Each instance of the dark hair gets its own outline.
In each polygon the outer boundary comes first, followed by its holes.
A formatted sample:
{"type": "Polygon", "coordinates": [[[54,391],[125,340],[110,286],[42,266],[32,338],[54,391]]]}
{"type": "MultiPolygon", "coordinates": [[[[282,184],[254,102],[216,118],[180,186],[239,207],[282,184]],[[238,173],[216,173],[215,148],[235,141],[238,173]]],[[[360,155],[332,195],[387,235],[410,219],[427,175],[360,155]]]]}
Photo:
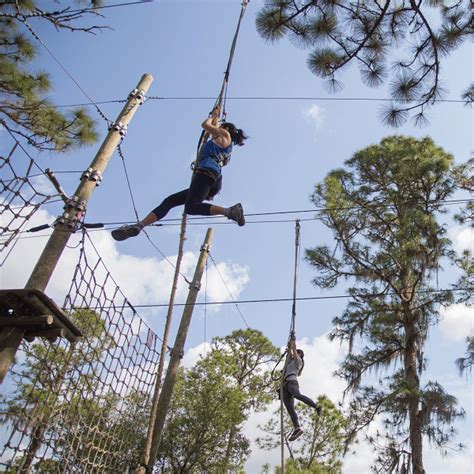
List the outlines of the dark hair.
{"type": "Polygon", "coordinates": [[[244,145],[244,142],[248,137],[244,132],[242,129],[237,129],[237,128],[233,123],[227,122],[222,122],[221,127],[228,131],[231,136],[232,142],[236,145],[240,146],[244,145]]]}
{"type": "Polygon", "coordinates": [[[303,350],[299,349],[297,349],[297,352],[300,357],[302,361],[302,365],[298,373],[298,376],[300,376],[303,370],[304,366],[304,354],[303,350]]]}

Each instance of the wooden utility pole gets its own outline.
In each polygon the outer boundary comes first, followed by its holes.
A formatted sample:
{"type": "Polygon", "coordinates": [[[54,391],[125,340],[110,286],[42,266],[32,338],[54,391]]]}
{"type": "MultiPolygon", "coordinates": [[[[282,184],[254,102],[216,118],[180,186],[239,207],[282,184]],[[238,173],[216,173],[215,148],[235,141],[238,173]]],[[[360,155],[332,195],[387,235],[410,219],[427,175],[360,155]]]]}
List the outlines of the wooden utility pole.
{"type": "MultiPolygon", "coordinates": [[[[103,173],[116,149],[126,132],[127,127],[134,115],[139,105],[143,103],[146,94],[153,80],[152,75],[144,74],[137,86],[130,94],[126,103],[116,121],[110,124],[109,131],[103,143],[89,167],[82,175],[80,184],[72,197],[66,200],[65,211],[57,221],[54,229],[24,289],[44,292],[64,249],[70,237],[75,231],[85,210],[92,192],[102,179],[103,173]]],[[[0,384],[4,378],[7,373],[25,333],[25,328],[19,326],[12,321],[7,324],[15,324],[10,326],[2,327],[0,333],[0,384]]]]}
{"type": "MultiPolygon", "coordinates": [[[[170,403],[174,386],[179,368],[180,362],[184,354],[184,348],[191,319],[198,292],[199,291],[213,236],[213,228],[208,228],[204,242],[201,248],[200,255],[188,295],[173,349],[171,355],[167,371],[159,398],[151,449],[148,464],[148,468],[151,473],[156,458],[160,444],[165,420],[170,403]]],[[[143,467],[136,472],[145,472],[145,468],[143,467]]]]}

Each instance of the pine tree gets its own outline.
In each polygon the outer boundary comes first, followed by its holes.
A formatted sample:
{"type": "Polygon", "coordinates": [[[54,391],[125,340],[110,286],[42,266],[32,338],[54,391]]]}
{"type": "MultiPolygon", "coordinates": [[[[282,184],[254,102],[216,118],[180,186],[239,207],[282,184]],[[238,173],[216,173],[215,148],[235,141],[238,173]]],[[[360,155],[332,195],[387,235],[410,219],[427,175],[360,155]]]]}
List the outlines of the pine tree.
{"type": "MultiPolygon", "coordinates": [[[[83,17],[99,15],[94,8],[86,8],[86,1],[77,2],[83,6],[75,10],[70,7],[61,7],[59,2],[51,4],[56,10],[42,10],[36,0],[6,0],[0,3],[0,126],[7,127],[13,134],[26,140],[28,144],[40,150],[53,150],[61,153],[71,148],[94,143],[97,139],[94,120],[90,117],[84,108],[76,108],[63,114],[46,96],[53,89],[48,73],[41,70],[33,71],[34,62],[40,45],[32,33],[30,21],[40,19],[50,23],[57,29],[94,33],[101,26],[77,26],[83,17]]],[[[92,7],[100,6],[102,1],[91,1],[92,7]]]]}
{"type": "MultiPolygon", "coordinates": [[[[291,462],[285,463],[285,472],[329,473],[334,474],[341,472],[343,456],[346,454],[348,445],[352,442],[349,429],[350,425],[349,421],[343,414],[326,396],[322,395],[317,400],[318,405],[323,408],[320,416],[312,407],[302,404],[297,408],[304,432],[297,442],[291,446],[290,455],[291,462]]],[[[266,450],[272,450],[280,445],[280,408],[274,412],[274,416],[261,428],[266,434],[256,440],[259,447],[266,450]]],[[[289,415],[284,411],[284,431],[289,434],[293,428],[289,415]]],[[[280,468],[274,472],[280,472],[280,468]]]]}
{"type": "Polygon", "coordinates": [[[452,1],[421,1],[405,0],[394,2],[386,0],[380,2],[325,0],[266,0],[265,5],[259,13],[256,22],[257,30],[264,39],[274,42],[286,36],[297,45],[312,50],[307,61],[309,69],[316,75],[327,80],[329,91],[339,91],[343,86],[337,76],[353,62],[358,66],[363,82],[370,87],[378,86],[389,80],[393,103],[383,111],[383,121],[393,126],[398,126],[405,122],[411,112],[415,112],[414,119],[416,123],[426,122],[425,112],[435,99],[442,97],[441,68],[443,58],[460,46],[472,31],[470,7],[468,0],[452,1]]]}
{"type": "MultiPolygon", "coordinates": [[[[226,337],[215,337],[212,342],[212,350],[203,362],[213,377],[222,377],[228,379],[233,386],[242,394],[241,412],[245,421],[248,417],[251,410],[257,411],[266,407],[274,394],[270,392],[271,381],[270,383],[269,363],[277,361],[280,351],[260,331],[252,329],[235,330],[226,337]]],[[[231,468],[231,455],[236,438],[240,435],[240,426],[232,426],[227,436],[227,449],[225,457],[226,470],[231,468]]]]}
{"type": "Polygon", "coordinates": [[[439,306],[451,302],[450,293],[434,291],[430,285],[444,258],[451,255],[449,240],[445,236],[446,228],[436,220],[443,209],[443,201],[453,193],[455,186],[450,170],[453,159],[429,138],[420,140],[401,136],[384,138],[380,144],[371,146],[354,154],[345,164],[345,168],[331,171],[322,183],[317,185],[313,197],[314,204],[325,209],[321,220],[333,232],[336,247],[320,246],[306,251],[306,259],[318,271],[313,283],[322,288],[331,288],[343,279],[351,282],[349,303],[342,315],[334,319],[333,338],[349,342],[350,350],[338,373],[348,382],[347,391],[353,394],[351,405],[353,415],[358,417],[358,429],[368,425],[379,415],[384,414],[385,433],[370,439],[379,454],[377,465],[378,472],[404,472],[423,473],[423,437],[442,450],[449,445],[455,433],[451,423],[464,412],[457,408],[457,401],[435,381],[429,381],[422,387],[421,378],[426,369],[424,347],[431,326],[437,324],[439,306]],[[371,372],[380,376],[378,386],[361,384],[371,372]]]}

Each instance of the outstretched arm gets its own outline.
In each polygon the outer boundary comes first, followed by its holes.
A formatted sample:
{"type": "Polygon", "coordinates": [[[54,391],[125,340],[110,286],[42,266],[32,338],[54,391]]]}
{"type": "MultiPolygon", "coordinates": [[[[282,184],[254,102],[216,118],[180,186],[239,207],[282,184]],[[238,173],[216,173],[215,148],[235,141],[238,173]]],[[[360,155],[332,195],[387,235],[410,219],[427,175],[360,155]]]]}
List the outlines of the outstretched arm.
{"type": "Polygon", "coordinates": [[[219,146],[226,147],[230,145],[231,141],[231,137],[228,131],[224,129],[219,126],[219,120],[221,109],[218,105],[211,113],[209,116],[202,124],[203,129],[209,134],[211,134],[213,138],[219,146]]]}
{"type": "Polygon", "coordinates": [[[288,344],[288,346],[289,354],[290,358],[294,359],[300,356],[298,354],[297,351],[296,342],[294,336],[295,335],[292,335],[288,344]]]}

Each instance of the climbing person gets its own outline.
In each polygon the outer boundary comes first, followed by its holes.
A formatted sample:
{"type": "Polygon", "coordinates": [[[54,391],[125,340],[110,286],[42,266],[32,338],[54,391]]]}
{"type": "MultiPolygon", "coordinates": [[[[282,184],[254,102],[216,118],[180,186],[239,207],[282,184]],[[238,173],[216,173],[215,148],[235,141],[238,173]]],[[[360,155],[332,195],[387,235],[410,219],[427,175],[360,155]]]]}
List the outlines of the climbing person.
{"type": "Polygon", "coordinates": [[[227,208],[203,202],[212,199],[220,190],[222,179],[221,168],[229,163],[233,145],[242,146],[247,137],[244,132],[233,124],[228,122],[218,123],[221,111],[220,106],[216,106],[207,119],[202,123],[202,127],[209,138],[200,149],[191,184],[189,188],[169,196],[142,220],[134,224],[123,226],[111,232],[113,238],[118,242],[138,235],[143,228],[163,218],[173,208],[181,205],[185,205],[185,212],[190,215],[222,215],[242,226],[246,223],[241,203],[239,203],[227,208]]]}
{"type": "Polygon", "coordinates": [[[294,441],[304,433],[299,424],[299,419],[294,407],[294,400],[296,399],[316,409],[318,416],[321,412],[321,407],[308,397],[300,393],[299,389],[298,378],[301,374],[304,367],[304,351],[296,348],[296,340],[294,332],[292,331],[288,345],[288,349],[289,361],[285,368],[283,381],[282,394],[282,399],[290,417],[294,427],[293,431],[289,437],[289,441],[294,441]]]}

